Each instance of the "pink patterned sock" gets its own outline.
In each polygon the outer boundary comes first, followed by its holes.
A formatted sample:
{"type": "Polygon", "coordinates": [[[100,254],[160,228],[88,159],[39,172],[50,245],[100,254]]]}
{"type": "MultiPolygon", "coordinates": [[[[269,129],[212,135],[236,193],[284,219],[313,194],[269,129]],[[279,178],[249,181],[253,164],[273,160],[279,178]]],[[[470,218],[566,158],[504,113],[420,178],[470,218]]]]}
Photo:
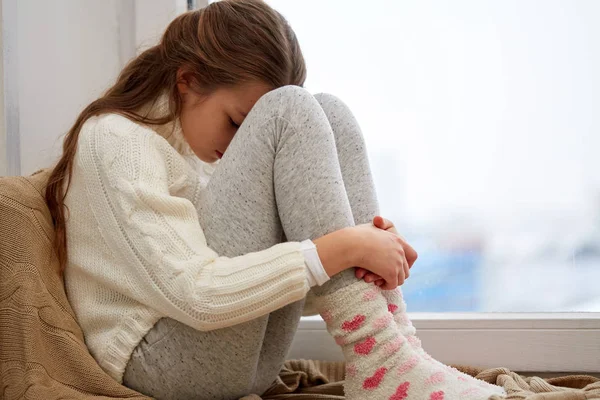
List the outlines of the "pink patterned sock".
{"type": "Polygon", "coordinates": [[[316,304],[319,312],[327,324],[328,331],[342,348],[346,361],[346,378],[344,387],[346,399],[400,400],[405,399],[447,400],[451,399],[484,400],[495,394],[504,394],[503,389],[498,387],[483,387],[477,384],[478,380],[463,381],[456,378],[448,369],[424,359],[413,347],[394,322],[394,316],[388,309],[388,303],[380,292],[369,292],[375,285],[359,280],[330,294],[316,297],[316,304]]]}
{"type": "MultiPolygon", "coordinates": [[[[469,382],[483,388],[487,388],[497,391],[499,387],[461,372],[454,368],[440,362],[429,355],[422,347],[420,339],[416,335],[416,330],[408,316],[407,311],[407,307],[400,286],[393,290],[381,290],[378,286],[374,286],[369,293],[380,292],[386,300],[388,309],[392,314],[395,321],[400,331],[407,339],[409,343],[421,358],[435,365],[439,368],[445,369],[457,379],[463,382],[469,382]]],[[[367,294],[366,297],[372,296],[372,294],[367,294]]]]}

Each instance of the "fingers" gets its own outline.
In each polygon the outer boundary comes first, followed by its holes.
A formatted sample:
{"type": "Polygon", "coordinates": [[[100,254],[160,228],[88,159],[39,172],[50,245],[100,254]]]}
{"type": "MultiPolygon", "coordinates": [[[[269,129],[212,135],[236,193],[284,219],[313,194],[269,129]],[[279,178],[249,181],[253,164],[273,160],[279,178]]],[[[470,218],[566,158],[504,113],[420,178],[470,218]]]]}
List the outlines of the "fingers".
{"type": "MultiPolygon", "coordinates": [[[[418,255],[414,248],[410,246],[404,237],[399,234],[396,235],[400,237],[401,241],[402,239],[402,244],[409,267],[410,269],[414,263],[417,259],[418,255]]],[[[394,224],[390,221],[380,216],[376,216],[373,220],[373,224],[378,228],[386,230],[391,228],[395,228],[394,224]]]]}
{"type": "Polygon", "coordinates": [[[355,271],[355,275],[357,279],[363,279],[366,274],[368,271],[362,268],[358,267],[357,267],[355,271]]]}
{"type": "Polygon", "coordinates": [[[385,230],[386,230],[395,226],[394,225],[391,221],[384,218],[380,216],[375,216],[373,220],[373,225],[374,225],[378,228],[385,230]]]}
{"type": "Polygon", "coordinates": [[[379,275],[369,272],[364,277],[365,282],[369,283],[374,282],[380,279],[383,279],[379,275]]]}
{"type": "Polygon", "coordinates": [[[368,283],[380,281],[385,282],[382,277],[362,268],[358,267],[357,267],[355,271],[355,275],[357,279],[363,279],[368,283]]]}
{"type": "Polygon", "coordinates": [[[373,225],[381,229],[384,229],[382,228],[383,222],[383,218],[380,216],[375,216],[373,219],[373,225]]]}
{"type": "Polygon", "coordinates": [[[409,268],[413,266],[414,262],[417,260],[418,256],[417,252],[411,247],[408,243],[404,242],[403,245],[405,256],[409,266],[409,268]]]}
{"type": "Polygon", "coordinates": [[[411,268],[417,259],[418,255],[414,248],[400,235],[398,235],[401,241],[401,244],[404,251],[404,255],[408,263],[408,267],[411,268]]]}
{"type": "Polygon", "coordinates": [[[390,282],[386,281],[381,287],[381,289],[386,290],[394,290],[398,285],[397,279],[396,281],[392,282],[390,282]]]}

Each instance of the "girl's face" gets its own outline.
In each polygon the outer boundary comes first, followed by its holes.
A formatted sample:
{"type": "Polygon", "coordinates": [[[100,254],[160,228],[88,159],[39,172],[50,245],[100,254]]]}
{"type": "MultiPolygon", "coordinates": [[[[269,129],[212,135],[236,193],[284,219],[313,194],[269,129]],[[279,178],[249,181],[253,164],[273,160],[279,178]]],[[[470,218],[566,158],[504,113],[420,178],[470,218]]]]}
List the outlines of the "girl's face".
{"type": "Polygon", "coordinates": [[[180,81],[177,86],[183,100],[180,118],[183,135],[194,152],[202,161],[213,163],[222,157],[238,129],[251,109],[260,97],[271,90],[267,85],[259,82],[240,84],[233,87],[226,87],[218,89],[207,95],[200,95],[191,89],[187,83],[180,81]]]}

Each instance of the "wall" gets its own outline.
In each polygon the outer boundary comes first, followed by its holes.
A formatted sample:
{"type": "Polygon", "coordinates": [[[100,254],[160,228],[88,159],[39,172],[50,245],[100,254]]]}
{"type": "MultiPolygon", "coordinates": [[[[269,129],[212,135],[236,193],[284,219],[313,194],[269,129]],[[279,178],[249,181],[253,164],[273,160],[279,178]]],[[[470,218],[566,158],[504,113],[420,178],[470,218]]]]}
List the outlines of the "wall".
{"type": "Polygon", "coordinates": [[[3,55],[4,51],[3,40],[3,26],[4,28],[2,13],[2,5],[0,1],[0,176],[3,176],[7,174],[6,153],[6,131],[4,109],[4,59],[3,55]]]}
{"type": "Polygon", "coordinates": [[[70,128],[80,111],[113,83],[124,64],[141,48],[155,43],[172,18],[186,10],[187,2],[183,0],[56,0],[49,2],[27,0],[1,0],[16,9],[16,21],[7,26],[11,34],[15,35],[17,52],[13,57],[18,63],[18,68],[13,69],[10,76],[5,77],[5,83],[16,78],[18,97],[17,101],[18,115],[18,139],[20,143],[20,162],[15,173],[30,174],[38,169],[51,166],[61,152],[63,136],[70,128]]]}
{"type": "Polygon", "coordinates": [[[120,67],[116,0],[55,0],[51,2],[41,2],[33,0],[18,0],[17,34],[19,69],[18,74],[19,96],[19,127],[21,150],[21,174],[28,174],[40,168],[51,166],[60,152],[62,138],[83,108],[106,89],[116,77],[120,67]]]}
{"type": "Polygon", "coordinates": [[[14,78],[18,73],[17,34],[16,35],[17,4],[15,0],[1,0],[1,6],[2,54],[2,75],[0,75],[2,79],[2,118],[0,119],[2,127],[2,133],[1,133],[3,144],[1,148],[2,156],[4,162],[2,174],[11,175],[18,174],[20,168],[19,133],[18,81],[14,78]]]}
{"type": "Polygon", "coordinates": [[[142,50],[155,44],[160,38],[163,32],[173,18],[187,10],[187,0],[135,0],[135,38],[138,53],[142,50]]]}

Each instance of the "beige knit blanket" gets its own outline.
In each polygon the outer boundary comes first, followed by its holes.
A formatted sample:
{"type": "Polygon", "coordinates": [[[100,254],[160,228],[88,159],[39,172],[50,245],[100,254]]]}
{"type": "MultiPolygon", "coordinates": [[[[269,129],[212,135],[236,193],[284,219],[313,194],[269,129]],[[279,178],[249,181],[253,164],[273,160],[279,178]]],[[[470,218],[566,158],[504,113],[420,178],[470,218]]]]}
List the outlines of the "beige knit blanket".
{"type": "MultiPolygon", "coordinates": [[[[125,399],[147,399],[149,398],[117,383],[101,369],[87,350],[83,334],[65,294],[64,285],[58,271],[57,261],[52,251],[53,229],[50,216],[42,195],[48,175],[47,170],[29,177],[0,178],[0,400],[25,399],[125,399]]],[[[273,386],[263,395],[262,399],[343,399],[344,363],[337,363],[299,360],[287,362],[273,386]]],[[[505,387],[510,395],[509,399],[600,399],[600,381],[596,378],[585,376],[568,376],[554,379],[524,378],[504,368],[482,370],[463,368],[464,372],[505,387]]],[[[243,400],[259,400],[259,395],[248,395],[243,400]]]]}
{"type": "MultiPolygon", "coordinates": [[[[505,388],[508,394],[507,399],[547,400],[571,400],[600,399],[600,379],[592,376],[582,375],[572,375],[546,379],[535,377],[525,377],[513,372],[506,368],[497,368],[485,369],[454,365],[463,372],[482,380],[499,385],[505,388]]],[[[344,362],[329,362],[309,360],[290,360],[285,363],[276,382],[263,396],[253,395],[246,396],[239,400],[311,399],[323,399],[336,400],[343,399],[344,362]]],[[[493,396],[489,400],[499,400],[501,397],[493,396]]]]}

